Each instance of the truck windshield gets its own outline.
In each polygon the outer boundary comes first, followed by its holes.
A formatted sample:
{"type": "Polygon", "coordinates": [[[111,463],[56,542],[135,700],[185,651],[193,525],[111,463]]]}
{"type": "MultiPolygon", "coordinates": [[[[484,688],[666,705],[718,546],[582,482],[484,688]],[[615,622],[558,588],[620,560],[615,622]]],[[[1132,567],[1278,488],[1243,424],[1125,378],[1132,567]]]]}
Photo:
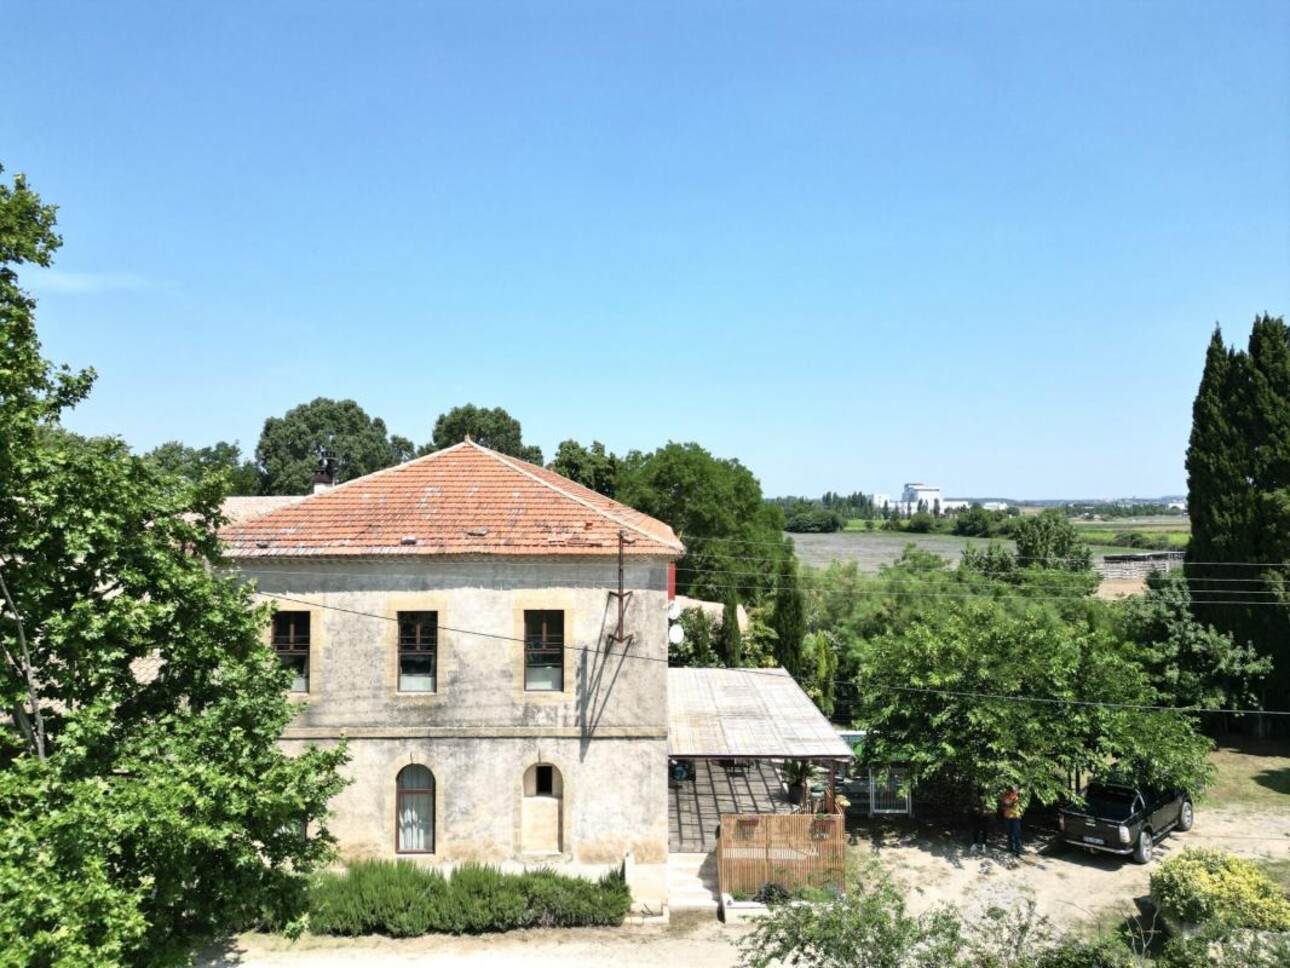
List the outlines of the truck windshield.
{"type": "Polygon", "coordinates": [[[1091,785],[1085,791],[1086,805],[1085,809],[1089,814],[1110,820],[1125,820],[1132,814],[1136,795],[1134,789],[1091,785]]]}

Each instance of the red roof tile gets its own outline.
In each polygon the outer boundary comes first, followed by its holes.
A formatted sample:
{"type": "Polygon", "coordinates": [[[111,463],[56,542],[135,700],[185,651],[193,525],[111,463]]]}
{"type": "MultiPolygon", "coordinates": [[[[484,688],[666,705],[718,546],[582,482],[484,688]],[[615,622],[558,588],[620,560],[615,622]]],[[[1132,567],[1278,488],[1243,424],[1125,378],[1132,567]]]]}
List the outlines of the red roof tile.
{"type": "Polygon", "coordinates": [[[625,554],[678,558],[685,550],[669,526],[545,469],[467,441],[450,448],[362,477],[264,514],[227,525],[221,532],[230,558],[398,555],[617,555],[619,531],[626,533],[625,554]]]}

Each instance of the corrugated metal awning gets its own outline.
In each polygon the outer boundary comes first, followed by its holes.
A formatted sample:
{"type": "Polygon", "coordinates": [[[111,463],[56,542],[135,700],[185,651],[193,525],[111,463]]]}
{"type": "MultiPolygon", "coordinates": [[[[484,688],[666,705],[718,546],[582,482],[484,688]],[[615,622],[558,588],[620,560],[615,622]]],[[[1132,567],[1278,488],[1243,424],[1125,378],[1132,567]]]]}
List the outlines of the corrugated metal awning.
{"type": "Polygon", "coordinates": [[[672,668],[668,670],[669,756],[684,758],[773,758],[851,760],[855,754],[785,669],[716,669],[672,668]]]}

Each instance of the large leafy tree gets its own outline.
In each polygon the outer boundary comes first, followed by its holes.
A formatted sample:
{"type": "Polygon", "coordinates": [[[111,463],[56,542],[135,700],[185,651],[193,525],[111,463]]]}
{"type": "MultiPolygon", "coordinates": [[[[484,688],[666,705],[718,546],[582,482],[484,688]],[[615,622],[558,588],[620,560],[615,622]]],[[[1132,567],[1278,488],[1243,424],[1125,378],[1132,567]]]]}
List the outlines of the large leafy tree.
{"type": "Polygon", "coordinates": [[[1089,572],[1092,567],[1092,556],[1089,547],[1079,536],[1074,526],[1060,509],[1049,509],[1037,515],[1020,518],[1012,531],[1016,542],[1016,557],[1020,567],[1036,567],[1053,570],[1075,572],[1089,572]]]}
{"type": "Polygon", "coordinates": [[[1208,744],[1184,712],[1139,708],[1155,705],[1159,698],[1132,646],[1099,629],[1068,621],[1040,604],[1019,611],[996,599],[976,598],[925,614],[908,627],[876,637],[860,651],[854,712],[858,724],[870,731],[865,754],[880,763],[909,763],[915,781],[935,775],[992,790],[1015,781],[1039,802],[1052,803],[1066,791],[1067,774],[1106,770],[1113,765],[1147,782],[1180,783],[1196,790],[1206,782],[1208,744]]]}
{"type": "Polygon", "coordinates": [[[432,441],[421,449],[423,453],[440,450],[461,442],[469,435],[475,442],[505,454],[536,464],[542,464],[543,458],[541,447],[523,444],[521,423],[501,407],[489,409],[466,404],[454,408],[440,415],[435,423],[432,441]]]}
{"type": "Polygon", "coordinates": [[[1232,636],[1200,622],[1193,613],[1191,591],[1183,573],[1153,574],[1149,579],[1146,593],[1117,604],[1125,638],[1139,645],[1143,662],[1163,699],[1172,705],[1211,708],[1247,707],[1256,700],[1259,685],[1273,667],[1269,658],[1259,655],[1252,646],[1234,641],[1232,636]]]}
{"type": "Polygon", "coordinates": [[[549,469],[601,494],[613,498],[616,493],[620,462],[617,456],[607,451],[601,442],[595,440],[589,447],[585,447],[576,441],[569,439],[560,443],[549,469]]]}
{"type": "Polygon", "coordinates": [[[383,419],[370,417],[354,400],[335,400],[320,397],[290,409],[281,417],[271,417],[266,420],[256,451],[256,458],[261,474],[261,493],[273,495],[307,494],[312,487],[322,448],[328,450],[338,461],[340,480],[349,480],[395,465],[414,456],[411,440],[389,433],[383,419]]]}
{"type": "Polygon", "coordinates": [[[1198,618],[1241,643],[1251,643],[1275,664],[1268,684],[1272,693],[1283,693],[1290,685],[1290,618],[1287,570],[1290,566],[1290,333],[1283,319],[1263,315],[1255,320],[1246,351],[1228,350],[1218,329],[1211,338],[1193,411],[1193,426],[1187,456],[1189,510],[1192,527],[1186,569],[1198,618]]]}
{"type": "Polygon", "coordinates": [[[285,695],[286,676],[263,641],[264,615],[252,607],[245,586],[220,573],[216,525],[223,491],[218,477],[190,484],[131,454],[116,438],[84,439],[57,432],[58,416],[88,393],[93,375],[54,368],[41,357],[34,321],[34,303],[18,286],[16,267],[26,262],[46,265],[58,244],[53,213],[18,177],[11,188],[0,185],[0,676],[0,703],[14,728],[0,731],[0,959],[7,966],[162,965],[182,963],[196,940],[264,916],[286,921],[300,913],[305,878],[330,854],[330,838],[319,824],[336,789],[341,752],[315,750],[292,759],[279,750],[276,739],[294,712],[285,695]]]}
{"type": "Polygon", "coordinates": [[[742,602],[756,602],[773,589],[780,562],[791,555],[791,546],[783,536],[783,511],[764,501],[759,481],[738,460],[717,458],[696,443],[670,443],[648,455],[632,452],[623,459],[616,499],[669,524],[686,544],[687,554],[677,563],[677,591],[714,601],[724,601],[727,589],[734,588],[742,602]]]}
{"type": "Polygon", "coordinates": [[[242,459],[239,444],[222,441],[210,446],[198,448],[188,446],[179,441],[167,441],[143,456],[165,471],[180,476],[194,483],[211,474],[221,474],[227,477],[229,493],[233,495],[254,495],[259,493],[260,475],[254,462],[242,459]]]}

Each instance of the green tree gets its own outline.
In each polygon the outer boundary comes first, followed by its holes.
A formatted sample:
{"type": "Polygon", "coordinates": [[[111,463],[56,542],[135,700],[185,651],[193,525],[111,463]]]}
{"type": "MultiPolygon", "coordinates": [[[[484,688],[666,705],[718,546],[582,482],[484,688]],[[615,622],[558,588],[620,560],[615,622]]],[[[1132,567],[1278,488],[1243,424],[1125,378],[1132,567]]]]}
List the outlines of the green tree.
{"type": "Polygon", "coordinates": [[[1140,646],[1144,663],[1161,698],[1172,705],[1217,708],[1245,707],[1256,701],[1258,684],[1271,672],[1271,660],[1261,656],[1250,646],[1236,643],[1231,636],[1201,623],[1192,612],[1192,596],[1184,574],[1174,572],[1166,574],[1155,573],[1148,578],[1147,592],[1120,603],[1124,637],[1140,646]]]}
{"type": "Polygon", "coordinates": [[[846,894],[831,903],[777,906],[740,942],[741,968],[770,968],[782,965],[801,965],[813,968],[950,968],[967,965],[957,957],[966,945],[962,924],[952,909],[941,907],[918,917],[909,913],[903,896],[882,868],[873,863],[847,886],[846,894]]]}
{"type": "MultiPolygon", "coordinates": [[[[1127,947],[1103,940],[1089,941],[1056,933],[1048,921],[1036,913],[1034,901],[1022,901],[1009,908],[994,907],[966,921],[948,904],[916,916],[910,913],[903,895],[879,863],[871,860],[848,880],[845,894],[833,900],[802,905],[785,904],[774,906],[739,943],[741,968],[770,968],[787,964],[807,968],[1133,968],[1139,964],[1127,947]]],[[[1271,966],[1275,961],[1259,959],[1258,966],[1271,966]]]]}
{"type": "Polygon", "coordinates": [[[1074,526],[1059,509],[1050,509],[1039,514],[1022,518],[1017,524],[1014,531],[1018,564],[1022,567],[1037,567],[1074,572],[1087,572],[1092,570],[1092,556],[1089,547],[1080,537],[1074,526]]]}
{"type": "Polygon", "coordinates": [[[993,580],[1011,583],[1016,583],[1020,580],[1017,556],[1006,550],[997,542],[991,540],[983,551],[970,544],[965,547],[960,560],[960,569],[968,571],[974,571],[993,580]]]}
{"type": "Polygon", "coordinates": [[[435,424],[431,443],[422,448],[422,452],[441,450],[461,442],[468,436],[481,445],[505,454],[539,465],[543,462],[541,447],[524,445],[520,422],[500,407],[490,409],[477,407],[471,403],[454,408],[440,415],[435,424]]]}
{"type": "Polygon", "coordinates": [[[869,640],[860,654],[855,719],[869,733],[865,753],[876,763],[909,762],[915,782],[935,776],[993,790],[1015,782],[1041,803],[1053,803],[1066,792],[1066,774],[1106,771],[1113,764],[1147,782],[1174,783],[1201,790],[1210,772],[1205,758],[1210,745],[1184,713],[1137,708],[1155,705],[1158,698],[1132,646],[1100,630],[1067,621],[1041,603],[1006,606],[1002,601],[980,598],[926,613],[904,628],[869,640]]]}
{"type": "Polygon", "coordinates": [[[775,633],[775,659],[799,682],[803,671],[803,641],[806,634],[805,605],[803,592],[799,586],[796,561],[790,557],[781,561],[773,599],[774,607],[769,624],[775,633]]]}
{"type": "Polygon", "coordinates": [[[1246,351],[1228,350],[1217,328],[1211,338],[1193,411],[1193,426],[1186,460],[1192,533],[1187,552],[1186,572],[1195,596],[1194,608],[1198,618],[1241,643],[1249,643],[1275,663],[1267,687],[1279,695],[1290,687],[1290,618],[1286,576],[1290,561],[1290,334],[1283,319],[1262,315],[1254,321],[1246,351]]]}
{"type": "Polygon", "coordinates": [[[700,608],[692,607],[682,610],[678,623],[683,631],[682,641],[677,644],[669,644],[669,653],[668,664],[673,667],[686,667],[709,668],[719,665],[719,658],[714,644],[717,636],[714,621],[700,608]]]}
{"type": "Polygon", "coordinates": [[[835,710],[836,679],[838,667],[838,653],[829,635],[823,632],[810,632],[804,636],[802,650],[802,675],[799,684],[826,716],[831,716],[835,710]]]}
{"type": "Polygon", "coordinates": [[[722,620],[717,636],[716,651],[723,665],[728,668],[739,668],[743,663],[743,642],[738,617],[738,601],[733,589],[727,590],[723,608],[722,620]]]}
{"type": "Polygon", "coordinates": [[[43,205],[19,177],[12,188],[0,186],[0,470],[0,703],[15,725],[0,738],[0,961],[13,966],[180,965],[196,941],[265,917],[284,924],[301,915],[308,876],[330,855],[331,838],[320,824],[328,800],[340,786],[336,771],[344,753],[313,750],[292,759],[278,750],[277,738],[295,711],[285,695],[286,676],[263,640],[264,615],[252,607],[242,583],[220,574],[216,523],[225,482],[211,477],[189,487],[135,456],[116,438],[85,439],[55,432],[60,414],[88,394],[93,375],[54,368],[40,355],[32,300],[17,286],[16,264],[47,264],[57,244],[53,207],[43,205]]]}
{"type": "Polygon", "coordinates": [[[311,491],[322,447],[328,449],[339,461],[340,480],[350,480],[397,464],[413,456],[412,443],[406,438],[390,435],[383,420],[371,417],[353,400],[334,400],[320,397],[287,411],[281,418],[271,417],[266,420],[256,451],[256,459],[261,475],[261,493],[273,495],[307,494],[311,491]]]}
{"type": "Polygon", "coordinates": [[[970,537],[992,537],[999,536],[1010,530],[1007,526],[1008,516],[1002,511],[987,511],[978,503],[973,503],[970,507],[958,513],[954,519],[953,532],[958,535],[970,537]]]}
{"type": "Polygon", "coordinates": [[[603,495],[613,498],[616,492],[620,461],[615,454],[608,453],[601,442],[595,440],[588,449],[574,440],[570,439],[560,443],[549,469],[561,475],[603,495]]]}
{"type": "Polygon", "coordinates": [[[677,592],[713,601],[723,601],[726,587],[736,586],[744,603],[755,604],[773,588],[779,564],[791,555],[791,545],[783,538],[783,511],[765,502],[757,479],[738,460],[717,458],[695,443],[671,443],[650,454],[630,453],[623,459],[616,499],[670,525],[684,541],[688,552],[677,564],[677,592]]]}
{"type": "Polygon", "coordinates": [[[179,441],[168,441],[143,456],[165,472],[196,483],[209,474],[218,473],[227,476],[229,493],[233,495],[254,495],[259,493],[260,475],[254,462],[242,460],[240,448],[237,444],[221,441],[211,446],[199,448],[190,447],[179,441]]]}
{"type": "Polygon", "coordinates": [[[906,530],[913,533],[929,533],[935,529],[935,520],[931,513],[921,508],[910,517],[906,530]]]}

